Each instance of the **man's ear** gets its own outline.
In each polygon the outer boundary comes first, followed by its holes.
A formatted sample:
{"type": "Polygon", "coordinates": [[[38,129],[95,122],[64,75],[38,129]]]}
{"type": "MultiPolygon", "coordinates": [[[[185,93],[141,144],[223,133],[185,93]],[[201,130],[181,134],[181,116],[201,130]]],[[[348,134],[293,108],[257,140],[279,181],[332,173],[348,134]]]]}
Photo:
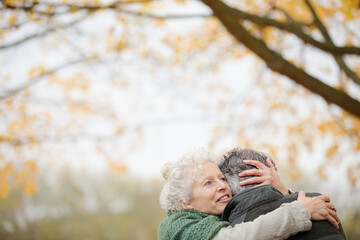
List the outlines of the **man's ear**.
{"type": "Polygon", "coordinates": [[[181,204],[184,210],[189,210],[194,209],[190,203],[186,203],[181,200],[180,199],[180,204],[181,204]]]}

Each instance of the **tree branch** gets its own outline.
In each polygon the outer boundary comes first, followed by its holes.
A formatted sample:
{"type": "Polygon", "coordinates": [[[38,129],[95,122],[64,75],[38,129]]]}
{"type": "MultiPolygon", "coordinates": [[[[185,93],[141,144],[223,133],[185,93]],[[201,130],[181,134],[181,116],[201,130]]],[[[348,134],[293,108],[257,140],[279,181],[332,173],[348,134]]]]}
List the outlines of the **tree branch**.
{"type": "MultiPolygon", "coordinates": [[[[49,34],[58,30],[58,28],[56,27],[49,27],[49,28],[40,33],[36,33],[28,36],[24,38],[14,42],[8,44],[0,45],[0,51],[2,50],[11,48],[19,45],[27,41],[37,38],[43,37],[49,34]]],[[[76,20],[70,23],[65,25],[66,26],[60,26],[63,28],[67,28],[77,24],[84,20],[89,15],[84,15],[83,17],[76,20]]]]}
{"type": "Polygon", "coordinates": [[[64,14],[69,13],[69,9],[73,12],[82,10],[86,10],[90,12],[93,12],[101,10],[107,10],[107,9],[119,11],[127,14],[144,17],[158,19],[184,19],[201,18],[205,18],[210,17],[210,15],[204,14],[197,14],[165,15],[161,15],[146,13],[138,11],[133,11],[122,9],[122,5],[123,5],[135,2],[115,2],[108,5],[96,5],[92,6],[68,4],[47,4],[47,7],[51,6],[55,9],[64,7],[65,6],[69,8],[65,12],[56,12],[54,9],[52,12],[46,11],[41,11],[35,10],[36,5],[26,6],[18,6],[6,4],[6,8],[14,10],[23,10],[27,12],[35,13],[39,14],[52,16],[60,14],[64,14]]]}
{"type": "Polygon", "coordinates": [[[0,101],[3,100],[4,100],[17,94],[29,88],[44,78],[44,77],[54,73],[60,70],[73,65],[84,61],[83,57],[82,59],[78,59],[71,61],[68,62],[53,69],[49,70],[44,73],[29,80],[28,82],[21,86],[14,89],[10,90],[6,92],[2,95],[0,95],[0,101]]]}
{"type": "Polygon", "coordinates": [[[331,87],[314,77],[308,74],[299,68],[287,61],[280,55],[268,47],[263,40],[258,39],[249,33],[239,22],[237,17],[238,11],[228,6],[224,3],[218,0],[201,0],[212,9],[214,14],[234,37],[257,55],[264,61],[270,69],[288,77],[313,92],[323,97],[327,101],[335,104],[347,111],[359,117],[360,117],[360,102],[348,95],[344,92],[331,87]]]}
{"type": "MultiPolygon", "coordinates": [[[[318,28],[323,36],[326,43],[334,47],[335,47],[335,45],[327,31],[326,28],[317,15],[314,9],[309,0],[305,0],[305,2],[312,14],[314,19],[314,23],[318,28]]],[[[344,61],[341,56],[333,55],[340,69],[357,84],[360,85],[360,79],[355,72],[350,69],[344,61]]]]}
{"type": "MultiPolygon", "coordinates": [[[[88,14],[95,12],[100,10],[109,9],[115,10],[125,14],[147,18],[156,19],[181,19],[206,18],[211,17],[211,15],[203,14],[198,14],[176,15],[161,15],[145,13],[138,11],[133,11],[122,9],[121,10],[120,6],[124,2],[116,2],[111,5],[105,6],[91,6],[65,5],[57,5],[49,4],[48,6],[58,7],[62,7],[66,6],[75,11],[85,10],[89,12],[88,14]]],[[[0,51],[4,49],[8,49],[19,45],[27,41],[37,38],[45,36],[49,34],[58,30],[58,28],[54,27],[50,27],[42,32],[33,34],[17,41],[8,44],[0,45],[0,51]]],[[[20,9],[28,12],[35,13],[48,16],[49,17],[53,17],[55,16],[69,13],[69,11],[63,12],[56,12],[54,9],[53,12],[39,11],[35,10],[36,3],[30,6],[20,6],[10,5],[5,3],[6,8],[14,10],[18,10],[20,9]]],[[[66,28],[76,24],[83,19],[78,20],[61,27],[66,28]]],[[[86,14],[84,18],[87,16],[86,14]]]]}
{"type": "Polygon", "coordinates": [[[238,9],[233,9],[233,15],[241,19],[245,19],[264,27],[268,26],[272,26],[285,31],[292,33],[301,39],[305,43],[309,44],[324,51],[328,52],[334,55],[340,55],[349,54],[360,55],[360,48],[351,46],[339,47],[318,41],[314,39],[310,36],[303,32],[301,28],[307,25],[300,23],[293,20],[284,22],[280,22],[267,17],[263,17],[245,12],[238,9]]]}
{"type": "Polygon", "coordinates": [[[109,135],[102,135],[104,136],[98,135],[92,135],[85,134],[81,135],[76,135],[54,136],[42,136],[32,137],[16,138],[12,138],[5,136],[1,136],[0,134],[0,144],[8,144],[14,146],[14,145],[19,146],[35,143],[51,143],[78,142],[83,140],[88,141],[98,142],[111,141],[117,140],[120,136],[119,134],[109,135]]]}

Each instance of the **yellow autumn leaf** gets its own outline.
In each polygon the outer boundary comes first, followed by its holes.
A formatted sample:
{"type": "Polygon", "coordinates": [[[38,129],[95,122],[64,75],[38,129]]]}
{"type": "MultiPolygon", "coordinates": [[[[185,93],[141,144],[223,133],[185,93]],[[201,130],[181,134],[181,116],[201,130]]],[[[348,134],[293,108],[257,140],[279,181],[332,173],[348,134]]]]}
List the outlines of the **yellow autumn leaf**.
{"type": "Polygon", "coordinates": [[[250,54],[251,52],[247,49],[235,48],[232,50],[231,51],[234,57],[238,59],[239,58],[243,57],[250,54]]]}
{"type": "Polygon", "coordinates": [[[108,160],[108,164],[111,170],[118,174],[121,174],[126,172],[127,170],[126,166],[122,164],[117,163],[111,160],[108,160]]]}
{"type": "Polygon", "coordinates": [[[38,66],[31,68],[28,73],[29,77],[29,78],[33,78],[38,77],[44,74],[46,71],[44,66],[38,66]]]}
{"type": "Polygon", "coordinates": [[[121,126],[117,128],[115,133],[118,135],[122,134],[126,128],[125,126],[121,126]]]}
{"type": "Polygon", "coordinates": [[[185,2],[185,0],[174,0],[175,3],[184,4],[185,2]]]}
{"type": "Polygon", "coordinates": [[[291,166],[292,166],[296,164],[296,160],[295,157],[291,156],[289,156],[288,160],[291,166]]]}
{"type": "Polygon", "coordinates": [[[120,81],[117,85],[120,87],[124,88],[129,86],[129,82],[125,80],[121,80],[123,81],[120,81]]]}
{"type": "Polygon", "coordinates": [[[349,20],[353,19],[354,17],[354,16],[351,9],[345,8],[343,13],[344,13],[346,19],[349,20]]]}
{"type": "Polygon", "coordinates": [[[64,79],[60,79],[55,76],[54,75],[50,77],[51,83],[55,83],[58,84],[63,87],[66,92],[76,89],[84,91],[88,90],[90,86],[88,81],[85,77],[83,73],[77,73],[72,76],[68,78],[64,79]]]}
{"type": "Polygon", "coordinates": [[[326,174],[324,173],[324,169],[326,169],[322,166],[320,166],[317,171],[317,175],[322,179],[326,180],[328,178],[326,174]]]}
{"type": "Polygon", "coordinates": [[[36,14],[33,12],[31,12],[28,14],[29,20],[34,21],[36,21],[36,14]]]}
{"type": "Polygon", "coordinates": [[[24,187],[24,193],[28,196],[33,196],[35,194],[37,189],[36,188],[36,184],[34,179],[30,179],[26,181],[24,187]]]}
{"type": "Polygon", "coordinates": [[[349,166],[347,170],[347,175],[348,179],[350,182],[352,186],[356,186],[355,185],[360,179],[360,164],[359,164],[355,166],[349,166]]]}
{"type": "Polygon", "coordinates": [[[16,23],[17,17],[15,15],[11,15],[13,16],[10,16],[8,20],[9,20],[9,24],[12,26],[16,23]]]}
{"type": "Polygon", "coordinates": [[[124,3],[130,3],[135,2],[139,2],[139,0],[125,0],[124,3]]]}
{"type": "Polygon", "coordinates": [[[18,6],[23,2],[20,0],[5,0],[5,2],[4,0],[5,4],[14,6],[18,6]]]}
{"type": "Polygon", "coordinates": [[[15,183],[17,187],[21,187],[23,184],[27,176],[26,172],[23,170],[21,171],[16,175],[16,179],[15,183]]]}
{"type": "Polygon", "coordinates": [[[29,160],[25,162],[25,167],[28,172],[33,173],[37,171],[37,165],[34,161],[30,160],[29,160]]]}
{"type": "Polygon", "coordinates": [[[347,20],[350,20],[354,18],[354,12],[358,10],[358,4],[359,4],[358,0],[342,0],[343,8],[342,10],[344,15],[347,20]]]}
{"type": "Polygon", "coordinates": [[[284,170],[285,172],[289,177],[292,181],[296,181],[299,180],[302,174],[300,170],[299,169],[295,167],[290,167],[292,168],[287,168],[284,170]]]}
{"type": "Polygon", "coordinates": [[[357,133],[359,136],[360,134],[360,118],[358,118],[354,117],[353,120],[353,131],[357,133]]]}
{"type": "Polygon", "coordinates": [[[160,18],[154,20],[154,25],[158,27],[161,26],[163,26],[165,22],[165,19],[164,18],[158,19],[160,18]]]}
{"type": "Polygon", "coordinates": [[[71,102],[68,106],[69,111],[75,114],[78,114],[89,115],[97,113],[90,107],[85,105],[81,105],[72,103],[71,102]]]}
{"type": "Polygon", "coordinates": [[[9,131],[14,134],[19,131],[19,130],[24,128],[24,123],[23,121],[19,121],[15,120],[11,122],[8,127],[9,131]]]}
{"type": "Polygon", "coordinates": [[[213,149],[215,145],[215,143],[216,143],[214,139],[213,139],[209,141],[208,146],[209,149],[213,149]]]}
{"type": "Polygon", "coordinates": [[[105,44],[106,42],[106,52],[110,52],[113,49],[114,45],[114,40],[113,33],[111,32],[109,32],[106,37],[105,44]]]}
{"type": "Polygon", "coordinates": [[[338,147],[339,146],[335,145],[331,147],[327,150],[326,155],[326,157],[329,158],[333,156],[337,151],[338,147]]]}
{"type": "Polygon", "coordinates": [[[0,180],[0,197],[2,198],[6,198],[8,195],[10,191],[10,186],[6,178],[5,177],[1,177],[0,180]]]}
{"type": "Polygon", "coordinates": [[[357,142],[356,147],[355,149],[359,151],[360,149],[360,138],[357,142]]]}
{"type": "Polygon", "coordinates": [[[73,5],[71,5],[69,9],[69,13],[73,13],[76,12],[79,8],[77,6],[73,5]]]}
{"type": "Polygon", "coordinates": [[[117,19],[117,20],[125,25],[128,25],[128,21],[127,18],[126,18],[122,16],[118,16],[117,19]]]}
{"type": "Polygon", "coordinates": [[[122,37],[117,41],[116,46],[116,51],[119,52],[126,48],[127,44],[127,40],[126,37],[122,37]]]}
{"type": "Polygon", "coordinates": [[[23,168],[17,173],[15,182],[17,187],[20,187],[28,181],[28,179],[33,177],[37,171],[37,165],[34,160],[29,160],[25,162],[23,168]]]}
{"type": "MultiPolygon", "coordinates": [[[[276,4],[278,8],[282,9],[294,18],[295,20],[307,23],[311,22],[312,18],[311,19],[311,14],[308,9],[304,1],[276,1],[276,4]]],[[[322,14],[322,10],[320,13],[320,10],[317,5],[313,5],[317,13],[320,15],[322,14]]],[[[254,6],[254,3],[252,4],[255,12],[256,10],[257,8],[258,10],[258,6],[254,6]]],[[[249,5],[251,2],[256,2],[251,0],[246,0],[249,5]]]]}
{"type": "Polygon", "coordinates": [[[50,4],[49,4],[45,10],[44,13],[49,15],[53,12],[54,6],[50,4]]]}
{"type": "Polygon", "coordinates": [[[5,177],[9,176],[10,174],[14,174],[15,172],[13,167],[11,163],[7,163],[5,167],[2,168],[4,169],[0,169],[0,177],[4,176],[5,177]]]}
{"type": "MultiPolygon", "coordinates": [[[[218,136],[221,132],[223,130],[223,126],[221,125],[217,125],[212,129],[213,135],[218,136]]],[[[242,135],[242,133],[237,133],[240,135],[242,135]]]]}
{"type": "Polygon", "coordinates": [[[84,106],[80,106],[79,109],[82,114],[91,115],[89,114],[93,114],[96,112],[88,106],[82,105],[84,106]]]}
{"type": "Polygon", "coordinates": [[[335,135],[341,135],[346,134],[345,130],[344,130],[340,127],[338,122],[334,121],[329,121],[322,123],[318,125],[318,129],[323,132],[329,132],[335,135]]]}

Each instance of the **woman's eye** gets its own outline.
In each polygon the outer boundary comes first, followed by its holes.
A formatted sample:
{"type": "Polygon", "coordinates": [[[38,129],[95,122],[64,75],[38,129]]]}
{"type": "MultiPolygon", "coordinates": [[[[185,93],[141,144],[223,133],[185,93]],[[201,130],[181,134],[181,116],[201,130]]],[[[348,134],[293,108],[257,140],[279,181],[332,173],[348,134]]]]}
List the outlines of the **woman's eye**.
{"type": "Polygon", "coordinates": [[[204,185],[207,186],[205,185],[210,185],[211,183],[211,181],[207,181],[207,183],[206,181],[204,185]]]}
{"type": "Polygon", "coordinates": [[[227,180],[224,176],[222,179],[221,177],[221,180],[227,182],[227,180]]]}

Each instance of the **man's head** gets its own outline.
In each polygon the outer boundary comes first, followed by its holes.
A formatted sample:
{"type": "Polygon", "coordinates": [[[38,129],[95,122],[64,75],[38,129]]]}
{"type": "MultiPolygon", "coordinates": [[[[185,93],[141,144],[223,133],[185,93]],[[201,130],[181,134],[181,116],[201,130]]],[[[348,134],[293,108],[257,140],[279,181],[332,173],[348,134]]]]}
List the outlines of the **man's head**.
{"type": "Polygon", "coordinates": [[[250,187],[252,187],[256,184],[245,185],[247,186],[240,186],[239,182],[253,176],[239,177],[238,174],[242,171],[255,168],[254,166],[243,163],[243,160],[256,160],[262,163],[266,166],[268,166],[265,159],[269,158],[273,165],[275,166],[274,160],[272,158],[269,154],[262,152],[246,148],[237,147],[231,150],[224,155],[223,156],[219,164],[219,167],[225,176],[232,190],[233,196],[250,187]]]}

